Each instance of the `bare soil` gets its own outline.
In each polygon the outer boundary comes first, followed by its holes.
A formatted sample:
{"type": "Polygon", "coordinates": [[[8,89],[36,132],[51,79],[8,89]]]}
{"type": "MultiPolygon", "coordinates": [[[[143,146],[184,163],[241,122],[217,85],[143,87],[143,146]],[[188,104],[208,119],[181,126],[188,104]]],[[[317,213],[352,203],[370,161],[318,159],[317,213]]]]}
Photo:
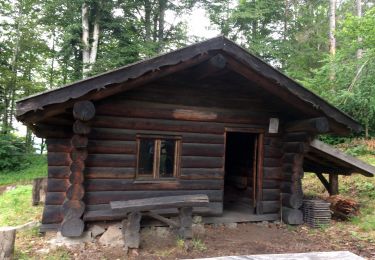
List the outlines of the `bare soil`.
{"type": "MultiPolygon", "coordinates": [[[[271,253],[293,253],[315,251],[330,251],[347,250],[370,259],[375,259],[375,244],[370,241],[364,241],[356,238],[351,235],[347,229],[340,228],[336,222],[330,227],[323,229],[312,229],[306,226],[294,227],[272,223],[263,223],[253,224],[248,223],[246,224],[240,224],[235,228],[206,225],[205,234],[199,238],[193,240],[188,248],[172,234],[158,235],[154,232],[143,233],[141,239],[141,247],[138,251],[138,255],[132,255],[129,259],[177,259],[222,256],[229,255],[267,254],[271,253]]],[[[106,247],[94,242],[68,249],[64,249],[67,255],[73,259],[127,259],[124,251],[122,247],[106,247]]],[[[39,255],[38,249],[48,246],[45,241],[51,237],[46,236],[38,238],[32,238],[33,248],[30,253],[35,258],[40,259],[47,256],[39,255]]],[[[17,238],[16,247],[22,252],[24,247],[30,248],[30,243],[29,239],[21,238],[17,238]]],[[[53,254],[51,251],[48,255],[53,254]]]]}

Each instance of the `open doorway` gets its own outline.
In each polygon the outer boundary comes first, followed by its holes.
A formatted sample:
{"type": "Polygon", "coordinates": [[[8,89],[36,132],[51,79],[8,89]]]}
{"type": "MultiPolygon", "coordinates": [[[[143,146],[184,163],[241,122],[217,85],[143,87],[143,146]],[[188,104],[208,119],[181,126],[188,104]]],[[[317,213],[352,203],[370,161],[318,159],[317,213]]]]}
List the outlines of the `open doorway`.
{"type": "Polygon", "coordinates": [[[245,212],[249,214],[255,213],[256,201],[257,194],[256,193],[257,189],[256,185],[257,181],[257,164],[258,138],[259,134],[254,133],[230,131],[226,133],[225,167],[224,192],[224,210],[245,212]]]}

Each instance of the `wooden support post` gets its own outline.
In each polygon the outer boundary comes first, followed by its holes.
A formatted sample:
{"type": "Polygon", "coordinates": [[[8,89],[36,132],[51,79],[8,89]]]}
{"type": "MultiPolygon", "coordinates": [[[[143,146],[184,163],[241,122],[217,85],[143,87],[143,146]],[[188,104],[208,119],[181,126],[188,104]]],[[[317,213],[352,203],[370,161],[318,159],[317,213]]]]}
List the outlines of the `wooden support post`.
{"type": "Polygon", "coordinates": [[[14,246],[16,234],[16,229],[12,227],[1,227],[0,230],[0,259],[4,260],[8,260],[13,259],[14,250],[14,246]]]}
{"type": "Polygon", "coordinates": [[[132,212],[128,214],[127,221],[123,220],[123,233],[125,245],[125,249],[137,249],[139,248],[140,240],[140,232],[139,234],[140,228],[140,223],[142,215],[140,212],[132,212]]]}
{"type": "Polygon", "coordinates": [[[192,237],[192,207],[185,207],[179,209],[179,215],[180,223],[179,234],[182,238],[187,239],[191,239],[192,237]]]}
{"type": "Polygon", "coordinates": [[[40,193],[42,189],[42,183],[44,178],[36,178],[33,180],[32,195],[32,205],[34,206],[39,205],[41,199],[40,197],[40,193]]]}
{"type": "Polygon", "coordinates": [[[338,178],[338,174],[330,173],[329,176],[329,192],[331,196],[334,195],[340,194],[339,193],[339,187],[338,178]]]}
{"type": "Polygon", "coordinates": [[[315,173],[328,192],[330,192],[329,182],[327,180],[323,175],[322,173],[318,172],[315,173]]]}

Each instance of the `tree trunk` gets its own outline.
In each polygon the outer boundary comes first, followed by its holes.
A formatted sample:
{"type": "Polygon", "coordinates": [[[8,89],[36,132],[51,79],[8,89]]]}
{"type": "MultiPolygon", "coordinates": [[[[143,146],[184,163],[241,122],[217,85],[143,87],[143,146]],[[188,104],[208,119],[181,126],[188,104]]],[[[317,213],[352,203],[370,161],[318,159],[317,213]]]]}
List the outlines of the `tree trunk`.
{"type": "Polygon", "coordinates": [[[0,259],[4,260],[8,260],[13,259],[14,250],[14,246],[16,233],[16,229],[11,227],[1,227],[0,230],[0,259]]]}
{"type": "Polygon", "coordinates": [[[93,40],[90,52],[89,70],[92,70],[92,65],[96,62],[97,54],[99,39],[100,30],[99,23],[99,16],[100,15],[96,14],[94,23],[93,32],[93,40]]]}
{"type": "Polygon", "coordinates": [[[333,67],[333,57],[335,56],[336,50],[336,40],[335,36],[336,22],[336,0],[330,0],[329,13],[329,49],[331,60],[331,66],[329,78],[332,82],[335,78],[335,71],[333,67]]]}
{"type": "Polygon", "coordinates": [[[160,53],[161,52],[163,48],[164,34],[165,16],[165,12],[167,1],[165,0],[159,0],[159,10],[158,29],[158,49],[158,53],[160,53]]]}
{"type": "Polygon", "coordinates": [[[149,0],[145,0],[144,4],[145,12],[145,40],[146,42],[150,42],[151,40],[151,4],[149,0]]]}
{"type": "MultiPolygon", "coordinates": [[[[356,0],[356,5],[357,17],[360,18],[362,17],[362,0],[356,0]]],[[[360,47],[357,51],[356,55],[357,59],[361,59],[363,55],[363,51],[360,47]]],[[[362,42],[362,37],[358,37],[358,43],[361,44],[362,42]]]]}
{"type": "Polygon", "coordinates": [[[83,66],[82,73],[83,71],[83,76],[84,78],[89,70],[90,56],[89,36],[89,9],[87,3],[83,3],[82,6],[82,46],[83,44],[82,55],[83,66]]]}

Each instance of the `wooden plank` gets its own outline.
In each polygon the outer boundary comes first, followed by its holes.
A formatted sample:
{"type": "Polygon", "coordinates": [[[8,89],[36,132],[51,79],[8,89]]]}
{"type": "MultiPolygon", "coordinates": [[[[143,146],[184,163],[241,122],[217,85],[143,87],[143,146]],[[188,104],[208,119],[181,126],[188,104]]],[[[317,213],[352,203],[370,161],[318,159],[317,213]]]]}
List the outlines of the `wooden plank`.
{"type": "Polygon", "coordinates": [[[87,159],[85,163],[87,167],[135,167],[136,165],[136,157],[135,155],[123,154],[89,154],[87,159]]]}
{"type": "Polygon", "coordinates": [[[61,211],[61,206],[59,205],[45,205],[43,211],[42,220],[42,224],[49,224],[60,223],[63,219],[63,215],[61,211]]]}
{"type": "Polygon", "coordinates": [[[136,144],[135,140],[133,141],[111,141],[93,140],[89,140],[88,148],[88,152],[91,154],[135,154],[136,152],[136,144]]]}
{"type": "Polygon", "coordinates": [[[257,173],[256,194],[256,213],[258,214],[262,214],[264,213],[263,208],[263,204],[260,202],[263,200],[262,196],[263,196],[262,192],[261,192],[263,188],[264,166],[263,161],[266,153],[266,149],[264,148],[268,147],[264,145],[264,134],[259,134],[257,140],[257,144],[258,148],[257,153],[257,173]]]}
{"type": "Polygon", "coordinates": [[[205,144],[187,143],[183,143],[182,148],[182,156],[197,156],[218,157],[223,157],[224,155],[224,144],[205,144]]]}
{"type": "Polygon", "coordinates": [[[302,120],[290,122],[285,126],[285,131],[288,132],[307,132],[311,133],[318,134],[328,133],[330,130],[329,122],[327,118],[325,117],[319,117],[317,118],[313,118],[302,120]]]}
{"type": "Polygon", "coordinates": [[[184,190],[188,189],[195,190],[218,190],[223,188],[223,180],[190,180],[168,181],[136,181],[125,179],[89,179],[85,181],[86,191],[116,191],[127,190],[131,191],[140,190],[184,190]]]}
{"type": "Polygon", "coordinates": [[[224,139],[223,134],[207,134],[199,133],[177,132],[166,131],[142,130],[119,129],[115,128],[92,128],[92,132],[88,135],[90,140],[103,140],[126,141],[135,141],[137,134],[143,134],[148,135],[146,134],[165,135],[173,135],[171,136],[180,135],[183,139],[183,143],[189,143],[220,144],[224,144],[224,139]]]}
{"type": "Polygon", "coordinates": [[[88,179],[134,179],[136,170],[134,167],[86,167],[85,170],[85,178],[88,179]]]}
{"type": "MultiPolygon", "coordinates": [[[[95,206],[95,210],[89,209],[85,213],[83,219],[86,221],[103,221],[116,220],[120,220],[124,219],[124,213],[114,213],[110,208],[109,204],[102,204],[100,209],[95,206]]],[[[210,202],[208,207],[193,207],[193,214],[203,216],[220,216],[223,212],[223,206],[222,202],[210,202]]],[[[166,209],[154,210],[155,213],[160,214],[164,216],[175,216],[178,214],[178,210],[175,208],[173,209],[166,209]]]]}
{"type": "Polygon", "coordinates": [[[49,166],[68,166],[72,163],[69,153],[55,152],[49,152],[47,156],[47,161],[49,166]]]}
{"type": "Polygon", "coordinates": [[[223,168],[183,168],[181,169],[180,178],[183,179],[189,180],[210,179],[223,179],[224,177],[224,173],[223,168]]]}
{"type": "Polygon", "coordinates": [[[155,197],[169,196],[176,195],[185,195],[204,194],[208,196],[210,202],[223,202],[223,190],[141,190],[135,191],[100,191],[86,192],[85,202],[90,205],[97,204],[105,204],[111,201],[127,200],[148,198],[155,197]]]}
{"type": "Polygon", "coordinates": [[[208,206],[209,200],[208,196],[203,194],[199,194],[195,195],[183,195],[162,197],[158,197],[142,199],[131,200],[125,201],[110,201],[111,209],[115,212],[121,212],[125,213],[135,211],[148,211],[158,209],[172,208],[197,207],[204,207],[208,206]]]}
{"type": "Polygon", "coordinates": [[[66,179],[68,178],[70,173],[70,169],[69,166],[48,166],[48,176],[49,178],[60,179],[66,179]]]}
{"type": "Polygon", "coordinates": [[[129,100],[127,96],[122,100],[111,100],[104,103],[104,102],[98,105],[98,116],[114,116],[118,117],[143,118],[177,120],[189,121],[208,122],[230,123],[241,124],[250,124],[267,125],[270,114],[244,110],[225,109],[204,107],[173,105],[168,105],[161,101],[159,103],[149,102],[140,102],[129,100]]]}
{"type": "Polygon", "coordinates": [[[47,144],[47,151],[50,152],[60,152],[69,153],[72,149],[71,142],[70,144],[70,139],[66,139],[60,138],[62,139],[47,138],[46,142],[47,144]]]}
{"type": "Polygon", "coordinates": [[[317,150],[312,152],[316,152],[320,154],[328,159],[334,163],[337,162],[345,163],[348,167],[353,169],[353,172],[357,172],[369,177],[373,177],[375,174],[375,167],[365,163],[362,161],[342,152],[316,139],[309,144],[313,148],[317,150]]]}
{"type": "Polygon", "coordinates": [[[48,178],[47,183],[47,192],[65,192],[68,188],[70,184],[68,179],[58,179],[48,178]]]}
{"type": "Polygon", "coordinates": [[[222,168],[224,163],[223,160],[225,160],[221,157],[214,157],[194,156],[182,156],[181,159],[181,168],[222,168]]]}
{"type": "Polygon", "coordinates": [[[45,205],[62,205],[66,197],[65,192],[47,192],[46,194],[45,205]]]}

